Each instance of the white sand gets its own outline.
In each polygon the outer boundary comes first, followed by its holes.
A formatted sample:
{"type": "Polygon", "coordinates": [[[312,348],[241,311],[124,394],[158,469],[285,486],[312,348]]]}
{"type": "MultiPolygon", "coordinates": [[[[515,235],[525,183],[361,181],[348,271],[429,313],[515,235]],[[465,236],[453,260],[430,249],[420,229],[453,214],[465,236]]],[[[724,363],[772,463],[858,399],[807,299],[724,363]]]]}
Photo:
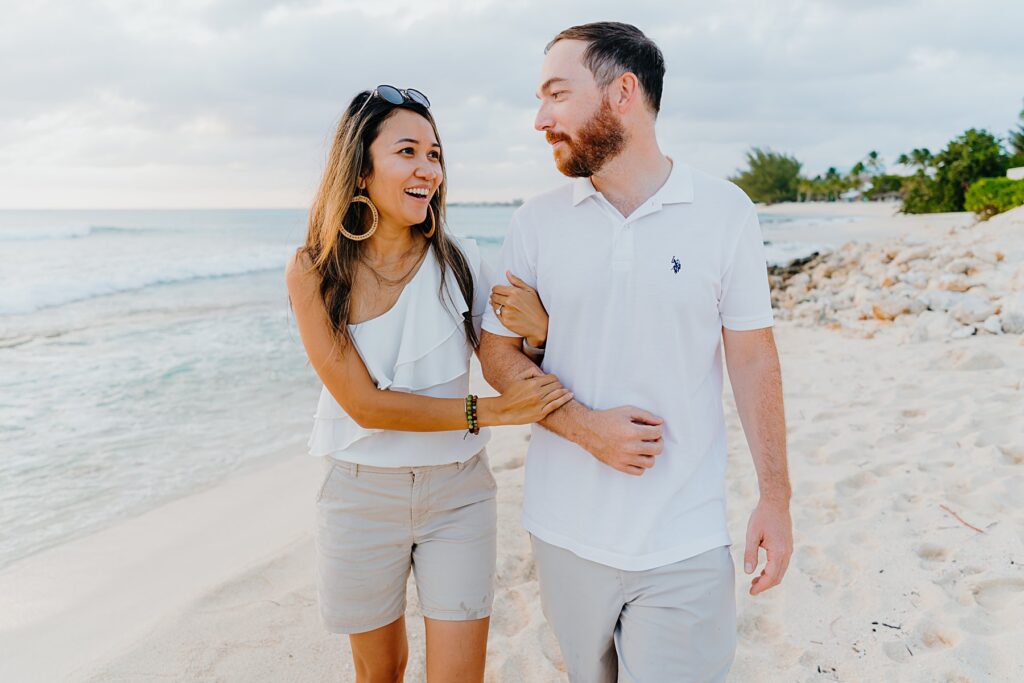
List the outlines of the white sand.
{"type": "MultiPolygon", "coordinates": [[[[739,645],[731,681],[1024,681],[1024,397],[1024,347],[1017,336],[987,336],[899,345],[889,335],[864,340],[784,321],[775,328],[784,370],[797,549],[784,584],[755,599],[746,594],[748,579],[738,571],[739,645]]],[[[297,453],[280,463],[167,506],[103,532],[35,556],[0,573],[0,681],[144,681],[160,679],[218,681],[354,681],[346,639],[323,633],[318,621],[312,570],[312,504],[321,471],[314,459],[297,453]]],[[[527,540],[518,523],[527,428],[496,429],[490,450],[499,486],[499,578],[488,657],[488,681],[564,681],[558,648],[541,614],[527,540]]],[[[754,472],[730,397],[726,397],[730,450],[728,493],[734,559],[739,563],[747,517],[757,495],[754,472]]],[[[423,637],[412,588],[409,613],[411,656],[406,681],[423,681],[423,637]]]]}
{"type": "Polygon", "coordinates": [[[772,224],[769,239],[779,242],[799,242],[838,246],[848,241],[871,242],[907,235],[917,238],[940,240],[951,228],[970,225],[976,221],[971,212],[907,215],[898,213],[899,204],[890,202],[792,202],[769,205],[759,205],[757,209],[759,214],[776,214],[801,217],[801,223],[793,225],[784,223],[772,224]],[[842,221],[843,217],[852,217],[850,221],[842,221]],[[822,223],[815,223],[814,219],[822,219],[822,223]]]}

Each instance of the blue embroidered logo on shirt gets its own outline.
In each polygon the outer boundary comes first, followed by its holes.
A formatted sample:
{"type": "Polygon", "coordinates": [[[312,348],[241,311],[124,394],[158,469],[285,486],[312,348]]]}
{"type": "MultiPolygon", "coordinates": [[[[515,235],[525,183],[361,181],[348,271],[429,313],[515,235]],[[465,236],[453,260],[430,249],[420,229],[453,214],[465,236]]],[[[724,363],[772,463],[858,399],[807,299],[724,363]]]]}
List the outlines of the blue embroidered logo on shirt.
{"type": "Polygon", "coordinates": [[[673,255],[671,262],[673,272],[677,274],[681,268],[681,264],[679,260],[673,255]]]}

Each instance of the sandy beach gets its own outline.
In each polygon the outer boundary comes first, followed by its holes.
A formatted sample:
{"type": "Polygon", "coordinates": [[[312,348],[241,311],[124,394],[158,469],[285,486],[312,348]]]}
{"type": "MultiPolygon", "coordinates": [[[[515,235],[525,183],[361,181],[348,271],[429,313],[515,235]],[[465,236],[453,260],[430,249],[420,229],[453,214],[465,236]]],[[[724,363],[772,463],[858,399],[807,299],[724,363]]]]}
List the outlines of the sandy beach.
{"type": "MultiPolygon", "coordinates": [[[[956,683],[1024,680],[1024,505],[1024,336],[973,323],[971,335],[936,334],[931,309],[901,311],[893,317],[860,315],[875,299],[830,304],[835,325],[798,307],[812,298],[806,284],[790,309],[808,313],[780,316],[776,329],[785,386],[796,548],[788,574],[781,586],[753,599],[747,593],[748,581],[738,566],[739,645],[730,681],[947,681],[956,683]],[[931,334],[916,333],[924,319],[931,334]]],[[[325,633],[319,623],[313,579],[313,503],[321,471],[319,462],[303,453],[304,433],[279,461],[87,537],[38,553],[0,572],[0,679],[7,681],[353,681],[347,639],[325,633]]],[[[498,582],[489,645],[487,681],[566,681],[558,647],[542,616],[527,537],[519,525],[523,466],[529,430],[520,427],[496,429],[489,449],[499,488],[498,582]]],[[[862,220],[842,225],[843,235],[862,244],[899,240],[928,248],[901,273],[925,272],[949,240],[983,244],[1005,255],[989,264],[982,258],[959,274],[1008,326],[1007,307],[1024,292],[1021,261],[1011,258],[1024,252],[1024,217],[973,228],[970,214],[893,215],[894,205],[842,205],[843,216],[857,206],[862,220]]],[[[729,435],[728,503],[734,562],[740,564],[747,517],[758,497],[755,474],[730,394],[724,397],[729,435]]],[[[423,630],[412,583],[409,590],[410,661],[405,680],[423,681],[423,630]]],[[[779,205],[766,211],[838,213],[836,205],[779,205]]],[[[477,392],[490,393],[476,369],[477,392]]],[[[815,291],[831,292],[842,285],[822,283],[815,291]]]]}

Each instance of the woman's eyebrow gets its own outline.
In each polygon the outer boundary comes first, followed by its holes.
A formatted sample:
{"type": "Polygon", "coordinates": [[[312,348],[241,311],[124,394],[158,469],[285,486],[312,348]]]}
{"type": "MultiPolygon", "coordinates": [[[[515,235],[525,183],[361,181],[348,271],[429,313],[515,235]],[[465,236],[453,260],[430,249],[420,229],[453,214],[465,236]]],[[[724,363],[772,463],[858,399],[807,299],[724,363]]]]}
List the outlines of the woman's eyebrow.
{"type": "MultiPolygon", "coordinates": [[[[406,143],[421,144],[418,140],[410,138],[403,138],[398,140],[394,144],[402,144],[406,143]]],[[[430,146],[440,148],[440,144],[435,142],[430,146]]]]}

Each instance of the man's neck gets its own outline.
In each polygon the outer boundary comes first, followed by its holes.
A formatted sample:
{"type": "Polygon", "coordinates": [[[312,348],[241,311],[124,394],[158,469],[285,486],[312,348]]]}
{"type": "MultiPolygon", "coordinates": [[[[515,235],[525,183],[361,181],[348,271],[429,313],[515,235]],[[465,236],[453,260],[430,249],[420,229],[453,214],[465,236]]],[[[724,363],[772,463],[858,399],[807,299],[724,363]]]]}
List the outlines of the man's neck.
{"type": "Polygon", "coordinates": [[[652,196],[662,187],[670,175],[672,163],[660,150],[656,139],[653,134],[648,137],[631,140],[624,151],[606,164],[599,173],[591,177],[594,187],[626,218],[652,196]]]}

